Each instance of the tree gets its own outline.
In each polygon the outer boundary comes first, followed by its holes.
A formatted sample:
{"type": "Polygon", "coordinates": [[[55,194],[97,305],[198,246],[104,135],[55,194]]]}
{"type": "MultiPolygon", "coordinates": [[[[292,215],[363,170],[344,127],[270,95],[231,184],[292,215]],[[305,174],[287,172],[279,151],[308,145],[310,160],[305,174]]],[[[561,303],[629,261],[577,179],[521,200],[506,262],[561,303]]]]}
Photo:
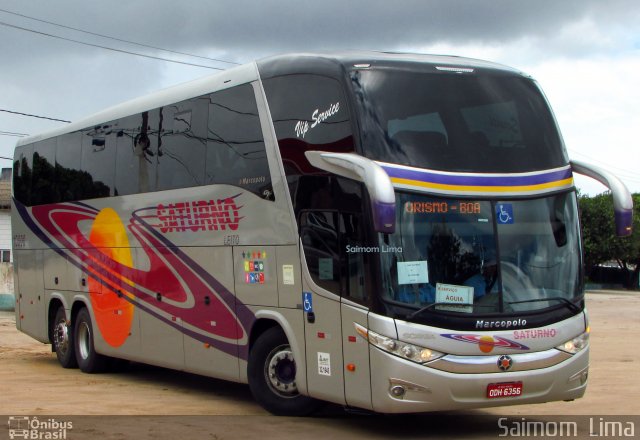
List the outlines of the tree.
{"type": "Polygon", "coordinates": [[[596,266],[614,260],[624,272],[626,276],[625,286],[629,288],[638,288],[640,272],[640,194],[633,194],[634,209],[633,234],[629,237],[616,237],[615,230],[612,197],[608,192],[594,197],[580,196],[579,201],[584,249],[587,274],[591,274],[596,266]]]}

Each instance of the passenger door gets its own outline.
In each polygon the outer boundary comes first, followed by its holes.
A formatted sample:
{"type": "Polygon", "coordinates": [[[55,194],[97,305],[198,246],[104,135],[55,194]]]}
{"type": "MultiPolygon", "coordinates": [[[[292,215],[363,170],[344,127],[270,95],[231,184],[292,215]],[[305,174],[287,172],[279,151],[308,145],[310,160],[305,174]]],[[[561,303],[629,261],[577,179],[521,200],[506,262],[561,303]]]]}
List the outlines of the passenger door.
{"type": "Polygon", "coordinates": [[[364,304],[366,300],[364,281],[366,255],[362,253],[361,225],[362,217],[357,214],[334,211],[309,210],[301,213],[299,220],[304,257],[306,261],[307,279],[303,300],[307,346],[307,365],[310,395],[338,403],[367,408],[371,407],[368,342],[356,335],[355,323],[367,327],[368,308],[364,304]],[[347,250],[353,248],[358,250],[352,252],[347,250]]]}
{"type": "Polygon", "coordinates": [[[300,234],[302,245],[302,261],[308,263],[303,268],[303,296],[302,300],[305,318],[306,359],[307,369],[308,391],[310,396],[344,405],[343,368],[342,349],[341,307],[340,298],[340,270],[338,254],[338,239],[337,212],[309,210],[301,213],[299,218],[300,234]]]}

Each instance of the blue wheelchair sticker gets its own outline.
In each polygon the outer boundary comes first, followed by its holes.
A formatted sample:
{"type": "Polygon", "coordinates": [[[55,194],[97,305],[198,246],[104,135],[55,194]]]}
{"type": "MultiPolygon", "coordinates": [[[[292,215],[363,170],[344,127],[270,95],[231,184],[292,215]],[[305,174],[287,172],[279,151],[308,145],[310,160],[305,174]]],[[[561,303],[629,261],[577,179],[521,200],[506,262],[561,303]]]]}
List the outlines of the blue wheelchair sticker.
{"type": "Polygon", "coordinates": [[[496,217],[498,224],[513,224],[514,222],[513,208],[512,204],[504,203],[500,203],[496,205],[496,217]]]}
{"type": "Polygon", "coordinates": [[[304,312],[313,312],[312,296],[312,292],[303,292],[303,308],[304,312]]]}

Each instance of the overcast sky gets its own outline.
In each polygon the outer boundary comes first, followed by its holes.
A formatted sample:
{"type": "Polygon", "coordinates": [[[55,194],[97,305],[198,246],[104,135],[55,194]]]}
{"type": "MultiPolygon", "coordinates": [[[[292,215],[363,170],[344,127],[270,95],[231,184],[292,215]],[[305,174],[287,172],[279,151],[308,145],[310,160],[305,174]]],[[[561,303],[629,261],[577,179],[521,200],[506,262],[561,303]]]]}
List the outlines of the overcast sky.
{"type": "MultiPolygon", "coordinates": [[[[481,58],[515,67],[537,78],[552,105],[572,159],[589,161],[614,171],[633,192],[640,192],[640,13],[639,0],[520,1],[514,0],[420,0],[388,2],[375,0],[273,1],[215,0],[137,0],[129,2],[73,0],[0,0],[0,52],[3,58],[0,70],[0,109],[72,121],[128,99],[216,72],[207,68],[172,63],[84,45],[52,37],[52,35],[100,46],[211,67],[228,68],[229,64],[162,51],[84,33],[27,18],[31,18],[179,52],[241,63],[275,54],[296,51],[363,49],[449,54],[481,58]]],[[[63,123],[0,112],[0,132],[34,134],[64,125],[63,123]]],[[[0,156],[12,156],[17,137],[0,135],[0,156]]],[[[577,179],[580,189],[592,195],[605,189],[591,179],[577,179]]],[[[3,159],[2,166],[9,167],[12,163],[3,159]]]]}

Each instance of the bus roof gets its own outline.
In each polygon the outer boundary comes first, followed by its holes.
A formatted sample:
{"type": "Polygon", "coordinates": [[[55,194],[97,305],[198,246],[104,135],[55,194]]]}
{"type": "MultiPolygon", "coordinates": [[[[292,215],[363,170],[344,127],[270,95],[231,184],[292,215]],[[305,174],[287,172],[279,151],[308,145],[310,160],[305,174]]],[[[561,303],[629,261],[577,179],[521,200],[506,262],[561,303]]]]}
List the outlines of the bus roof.
{"type": "Polygon", "coordinates": [[[300,73],[317,73],[336,74],[338,69],[343,70],[348,70],[365,66],[378,67],[389,67],[409,69],[419,69],[427,67],[434,67],[449,68],[453,71],[457,68],[501,72],[522,75],[522,72],[501,64],[475,59],[456,56],[389,52],[361,51],[346,51],[344,52],[310,53],[296,53],[273,56],[258,61],[258,66],[261,78],[267,78],[282,75],[300,73]]]}
{"type": "Polygon", "coordinates": [[[163,106],[256,80],[260,77],[265,79],[276,76],[301,73],[311,73],[339,77],[344,71],[364,66],[379,67],[391,67],[405,69],[423,69],[430,66],[435,69],[449,70],[454,72],[458,69],[469,69],[499,72],[522,75],[520,71],[492,62],[455,56],[365,51],[347,51],[343,52],[309,53],[295,53],[272,56],[264,59],[239,66],[198,79],[161,90],[116,105],[65,126],[18,140],[16,146],[27,145],[38,141],[88,128],[117,119],[163,106]]]}

